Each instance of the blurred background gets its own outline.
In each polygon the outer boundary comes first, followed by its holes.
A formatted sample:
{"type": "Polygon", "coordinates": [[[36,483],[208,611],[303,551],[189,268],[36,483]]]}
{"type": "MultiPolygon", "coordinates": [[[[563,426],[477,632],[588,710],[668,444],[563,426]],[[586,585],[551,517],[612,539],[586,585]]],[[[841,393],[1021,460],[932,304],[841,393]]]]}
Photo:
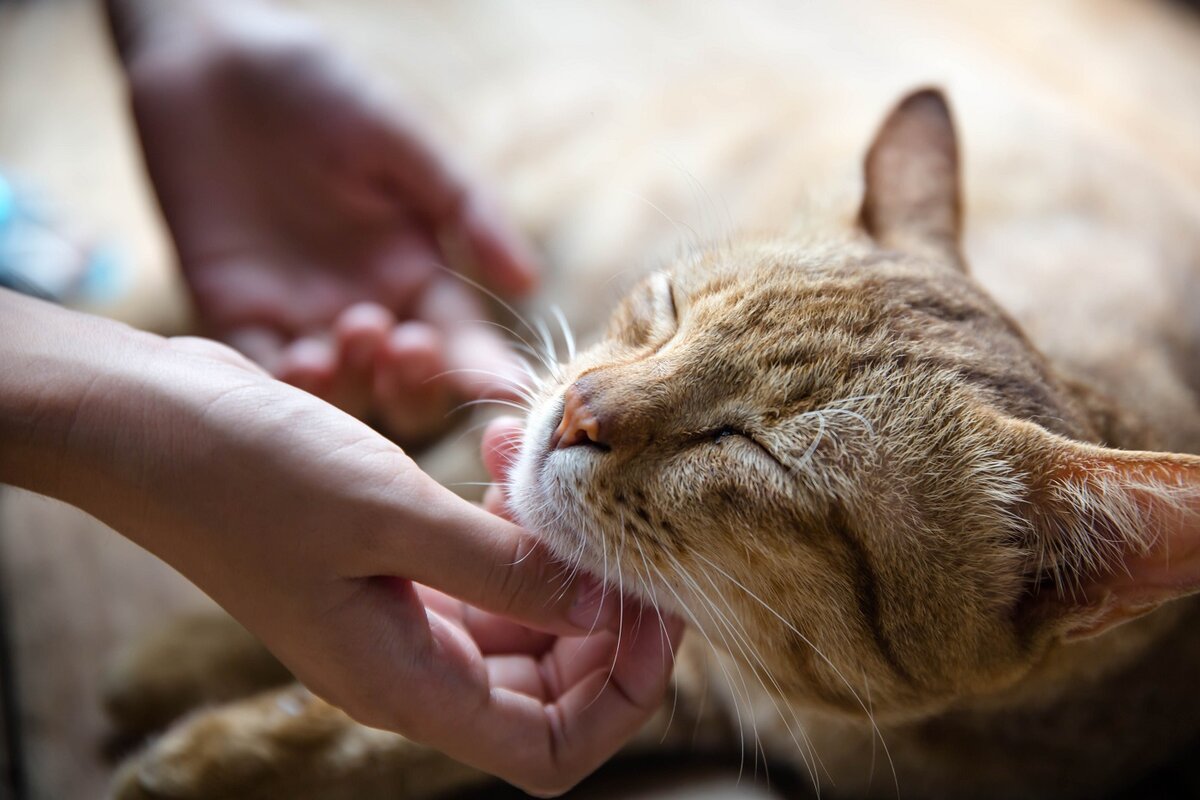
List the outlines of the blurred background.
{"type": "MultiPolygon", "coordinates": [[[[912,86],[933,83],[948,88],[964,133],[969,213],[1003,210],[1033,197],[1028,213],[1046,213],[1035,182],[1052,174],[1077,187],[1102,187],[1112,202],[1058,197],[1057,211],[1107,214],[1132,229],[1155,216],[1155,197],[1200,198],[1200,12],[1184,0],[1022,0],[1006,3],[940,0],[825,2],[411,2],[308,0],[286,4],[314,18],[328,38],[489,180],[552,267],[535,307],[557,302],[582,333],[603,319],[627,277],[678,252],[684,240],[785,223],[821,186],[847,186],[829,200],[841,214],[855,193],[860,154],[887,106],[912,86]],[[1001,171],[1031,182],[1032,190],[992,196],[988,179],[1001,171]]],[[[191,329],[189,302],[142,166],[120,71],[98,1],[89,0],[0,0],[0,283],[167,334],[191,329]]],[[[0,491],[2,735],[0,796],[46,799],[101,797],[111,766],[104,756],[105,724],[97,698],[98,677],[113,648],[175,611],[205,607],[207,600],[166,567],[77,511],[15,490],[0,491]]],[[[735,790],[737,763],[700,765],[686,760],[605,774],[579,796],[696,797],[767,796],[796,789],[792,778],[746,775],[735,790]]],[[[968,240],[996,234],[968,222],[968,240]]]]}

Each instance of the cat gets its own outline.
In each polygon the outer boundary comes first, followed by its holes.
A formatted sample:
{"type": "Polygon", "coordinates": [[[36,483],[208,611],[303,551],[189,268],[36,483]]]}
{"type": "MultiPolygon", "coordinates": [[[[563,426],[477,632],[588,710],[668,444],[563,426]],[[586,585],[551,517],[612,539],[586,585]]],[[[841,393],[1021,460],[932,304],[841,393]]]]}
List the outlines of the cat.
{"type": "MultiPolygon", "coordinates": [[[[1192,689],[1200,646],[1190,634],[1200,608],[1189,596],[1200,588],[1200,469],[1196,402],[1185,319],[1113,324],[1126,350],[1093,357],[1106,338],[1104,318],[1073,357],[1052,334],[1043,350],[975,279],[964,252],[958,143],[948,103],[937,89],[906,95],[886,118],[866,154],[859,213],[839,226],[811,219],[784,233],[733,237],[649,275],[620,303],[600,341],[550,375],[538,391],[506,489],[513,515],[564,558],[678,613],[691,627],[677,663],[674,697],[629,749],[729,748],[792,764],[807,774],[811,789],[839,797],[1087,797],[1118,789],[1178,752],[1200,732],[1200,697],[1192,689]]],[[[484,777],[400,737],[358,726],[295,685],[188,715],[123,767],[113,788],[117,798],[268,797],[311,798],[427,797],[482,781],[484,777]]],[[[129,654],[109,684],[113,708],[138,708],[139,687],[152,683],[165,649],[160,641],[129,654]]]]}

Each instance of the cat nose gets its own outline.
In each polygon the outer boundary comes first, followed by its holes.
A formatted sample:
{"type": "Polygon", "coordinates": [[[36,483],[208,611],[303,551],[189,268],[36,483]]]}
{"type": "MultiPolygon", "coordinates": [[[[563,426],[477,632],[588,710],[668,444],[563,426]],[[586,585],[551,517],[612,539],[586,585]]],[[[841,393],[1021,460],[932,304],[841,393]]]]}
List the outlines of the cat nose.
{"type": "Polygon", "coordinates": [[[567,389],[564,395],[564,405],[561,419],[551,438],[551,448],[562,449],[578,445],[594,445],[605,446],[600,437],[600,422],[588,407],[579,391],[573,386],[567,389]]]}

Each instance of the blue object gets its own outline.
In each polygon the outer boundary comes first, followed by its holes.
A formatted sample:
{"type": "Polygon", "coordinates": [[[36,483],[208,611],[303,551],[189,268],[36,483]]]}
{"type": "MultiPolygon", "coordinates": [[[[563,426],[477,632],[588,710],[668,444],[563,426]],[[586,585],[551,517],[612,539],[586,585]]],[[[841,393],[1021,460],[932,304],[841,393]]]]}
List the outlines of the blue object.
{"type": "Polygon", "coordinates": [[[107,243],[84,243],[64,230],[64,226],[51,223],[28,196],[23,196],[13,183],[0,174],[0,286],[61,303],[93,306],[113,303],[128,289],[130,271],[127,263],[118,249],[107,243]]]}

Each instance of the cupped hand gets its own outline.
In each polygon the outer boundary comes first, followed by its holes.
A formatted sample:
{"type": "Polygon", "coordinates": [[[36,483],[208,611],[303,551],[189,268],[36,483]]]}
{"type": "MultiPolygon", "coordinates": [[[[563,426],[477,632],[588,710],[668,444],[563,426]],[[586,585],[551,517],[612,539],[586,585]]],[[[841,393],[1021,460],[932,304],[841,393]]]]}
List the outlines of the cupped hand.
{"type": "Polygon", "coordinates": [[[302,20],[270,5],[248,2],[196,4],[174,16],[151,14],[124,51],[130,77],[131,97],[147,165],[203,327],[261,363],[275,375],[328,400],[356,416],[376,421],[403,443],[427,438],[441,427],[450,404],[484,396],[509,396],[522,374],[487,319],[480,292],[445,268],[448,263],[508,297],[525,293],[537,280],[533,256],[505,223],[480,186],[403,110],[381,98],[369,81],[340,57],[302,20]],[[180,32],[188,14],[205,18],[180,32]]]}

